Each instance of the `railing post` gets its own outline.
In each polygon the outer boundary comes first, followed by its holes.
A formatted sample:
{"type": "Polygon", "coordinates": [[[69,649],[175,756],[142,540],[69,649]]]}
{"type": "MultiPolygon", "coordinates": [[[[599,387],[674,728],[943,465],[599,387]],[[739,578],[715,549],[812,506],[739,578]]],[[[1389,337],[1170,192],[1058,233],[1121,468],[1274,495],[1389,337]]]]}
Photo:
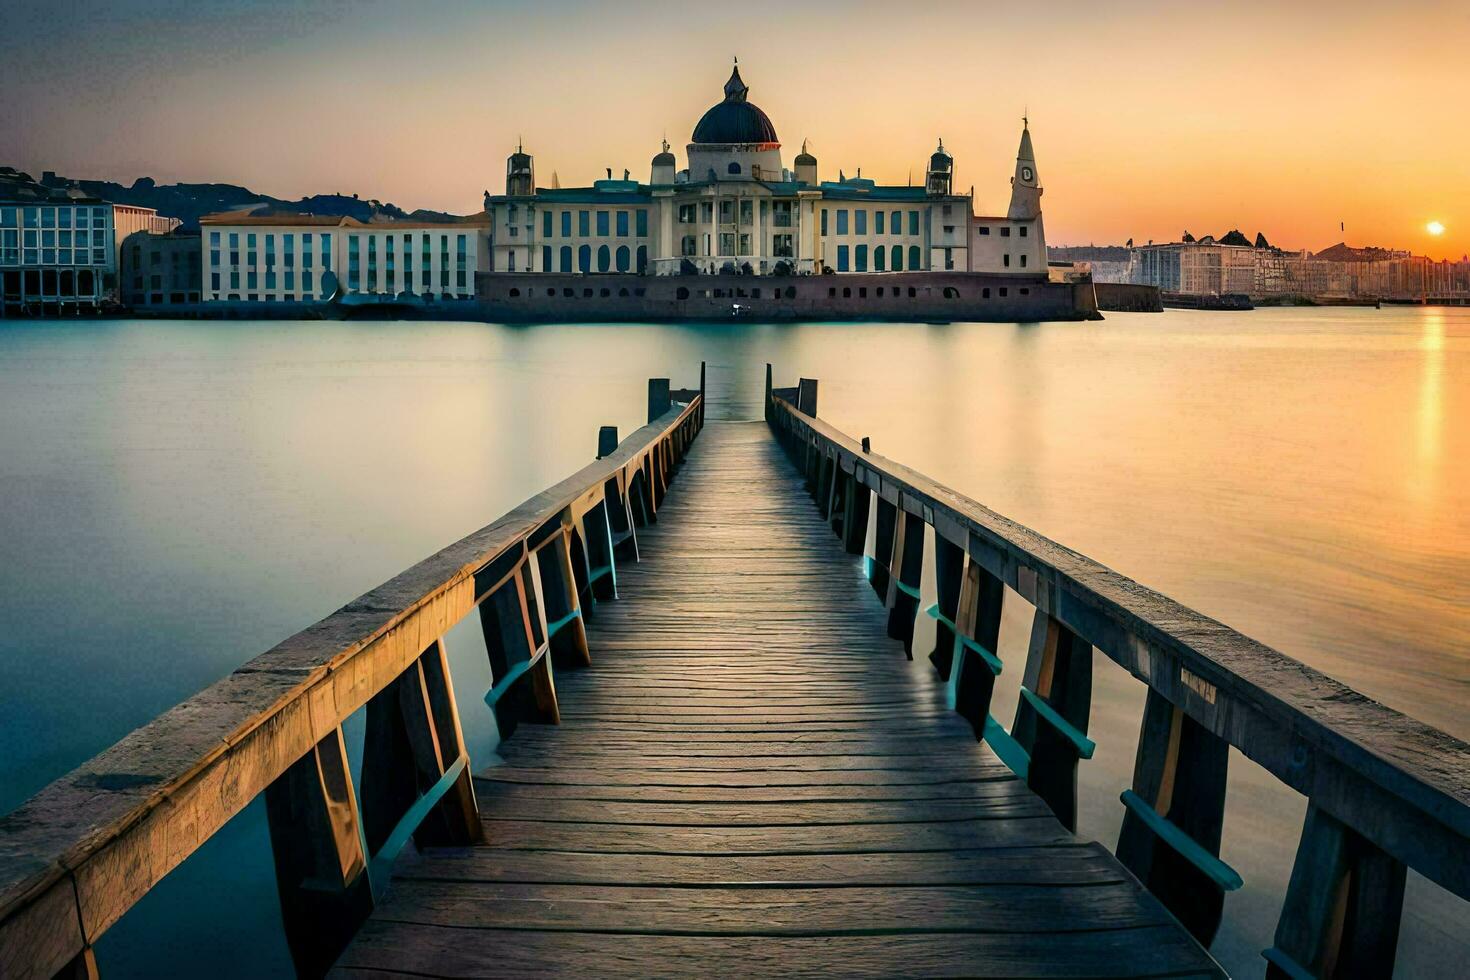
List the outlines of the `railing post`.
{"type": "Polygon", "coordinates": [[[824,503],[824,517],[829,526],[840,539],[844,537],[843,525],[846,515],[845,499],[851,490],[851,477],[843,472],[840,465],[840,458],[834,458],[831,477],[824,503]]]}
{"type": "Polygon", "coordinates": [[[978,739],[983,735],[993,694],[995,678],[1002,666],[997,654],[1004,598],[1004,582],[973,561],[968,561],[965,567],[956,620],[957,632],[951,679],[955,710],[971,724],[978,739]]]}
{"type": "Polygon", "coordinates": [[[1310,802],[1272,949],[1263,954],[1268,962],[1267,976],[1273,980],[1306,976],[1340,979],[1392,976],[1401,919],[1406,874],[1405,867],[1316,805],[1310,802]]]}
{"type": "Polygon", "coordinates": [[[871,491],[861,480],[861,464],[857,464],[851,477],[846,479],[843,506],[842,528],[845,550],[848,554],[861,555],[865,549],[870,507],[871,491]]]}
{"type": "Polygon", "coordinates": [[[818,410],[818,379],[801,378],[799,381],[796,407],[801,413],[813,418],[817,418],[818,410]]]}
{"type": "Polygon", "coordinates": [[[890,567],[894,560],[898,522],[898,509],[896,504],[879,496],[877,503],[876,535],[870,575],[870,584],[881,601],[887,605],[890,589],[890,567]]]}
{"type": "Polygon", "coordinates": [[[653,378],[648,380],[648,398],[647,421],[652,422],[662,416],[671,409],[670,380],[667,378],[653,378]]]}
{"type": "Polygon", "coordinates": [[[764,416],[768,425],[773,424],[773,392],[772,365],[768,362],[765,366],[765,390],[763,403],[764,409],[764,416]]]}
{"type": "MultiPolygon", "coordinates": [[[[465,754],[442,644],[437,640],[411,665],[368,702],[362,771],[362,812],[364,836],[370,857],[375,860],[403,817],[465,754]]],[[[467,763],[454,783],[428,811],[412,834],[419,847],[470,844],[482,836],[471,776],[467,763]]]]}
{"type": "Polygon", "coordinates": [[[611,455],[615,452],[619,442],[618,435],[618,428],[614,426],[603,426],[599,428],[597,458],[599,460],[611,455]]]}
{"type": "Polygon", "coordinates": [[[935,642],[929,658],[940,678],[947,681],[950,677],[958,645],[958,636],[954,627],[958,624],[961,595],[963,590],[966,555],[964,548],[950,541],[936,529],[934,536],[934,574],[936,590],[936,601],[933,609],[935,622],[935,642]]]}
{"type": "Polygon", "coordinates": [[[555,669],[589,667],[591,659],[571,562],[569,543],[569,529],[564,528],[554,541],[536,551],[537,568],[548,624],[548,642],[555,669]]]}
{"type": "Polygon", "coordinates": [[[912,641],[919,606],[923,559],[924,522],[922,518],[899,509],[887,600],[889,611],[887,636],[903,641],[906,656],[912,660],[912,641]]]}
{"type": "MultiPolygon", "coordinates": [[[[1132,780],[1132,793],[1213,857],[1219,857],[1224,814],[1229,746],[1152,688],[1148,691],[1132,780]]],[[[1130,808],[1125,813],[1116,851],[1117,858],[1207,947],[1212,940],[1221,921],[1225,887],[1150,828],[1142,815],[1130,808]]]]}
{"type": "Polygon", "coordinates": [[[704,421],[704,416],[707,400],[706,375],[706,362],[702,360],[700,363],[700,379],[699,383],[700,401],[699,408],[695,414],[696,428],[702,428],[704,421]]]}
{"type": "MultiPolygon", "coordinates": [[[[613,536],[612,511],[615,503],[607,497],[605,488],[603,501],[586,511],[582,519],[583,545],[588,567],[589,588],[595,600],[608,600],[616,598],[616,551],[613,536]]],[[[645,504],[644,497],[638,486],[643,481],[639,470],[637,475],[630,478],[626,492],[622,495],[635,544],[632,558],[636,561],[636,532],[632,525],[644,526],[647,522],[643,512],[645,504]]]]}
{"type": "MultiPolygon", "coordinates": [[[[517,572],[478,605],[494,682],[498,684],[536,656],[541,644],[533,638],[522,573],[517,572]]],[[[493,707],[501,737],[509,737],[520,722],[554,724],[559,721],[550,658],[544,657],[530,669],[532,689],[517,680],[499,694],[493,707]]],[[[589,527],[589,558],[600,553],[594,550],[589,527]]],[[[593,587],[595,592],[599,578],[594,570],[593,587]]],[[[606,529],[599,528],[606,549],[606,529]]]]}
{"type": "Polygon", "coordinates": [[[1092,646],[1042,610],[1036,610],[1023,684],[1023,693],[1010,734],[1029,755],[1028,785],[1047,803],[1065,827],[1075,831],[1077,798],[1076,775],[1080,754],[1076,739],[1065,729],[1085,736],[1090,711],[1092,666],[1092,646]],[[1062,725],[1041,716],[1040,709],[1026,696],[1027,692],[1057,715],[1062,725]]]}
{"type": "MultiPolygon", "coordinates": [[[[266,788],[264,797],[286,939],[298,976],[309,977],[323,976],[372,910],[372,894],[361,843],[359,816],[341,730],[338,726],[266,788]]],[[[69,976],[87,976],[73,971],[69,976]]]]}

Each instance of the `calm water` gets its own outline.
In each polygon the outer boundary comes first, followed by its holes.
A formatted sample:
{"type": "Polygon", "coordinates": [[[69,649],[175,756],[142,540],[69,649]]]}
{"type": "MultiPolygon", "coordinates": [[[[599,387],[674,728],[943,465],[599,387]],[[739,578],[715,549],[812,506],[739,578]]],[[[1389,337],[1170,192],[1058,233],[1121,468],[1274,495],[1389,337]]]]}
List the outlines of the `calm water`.
{"type": "MultiPolygon", "coordinates": [[[[757,418],[766,360],[781,383],[818,376],[823,417],[979,500],[1462,739],[1470,728],[1470,311],[1403,308],[1112,315],[1105,324],[497,327],[477,324],[95,322],[0,324],[0,813],[239,663],[587,462],[602,423],[630,432],[640,423],[648,375],[693,384],[700,359],[709,361],[712,417],[757,418]]],[[[108,975],[147,975],[160,956],[226,977],[284,969],[265,826],[257,803],[105,936],[98,952],[108,975]]],[[[1223,853],[1248,883],[1229,898],[1216,954],[1239,975],[1261,974],[1305,803],[1235,754],[1223,853]]],[[[1095,759],[1082,768],[1083,832],[1113,843],[1136,740],[1143,687],[1098,657],[1095,759]]],[[[1413,878],[1400,975],[1451,974],[1470,952],[1470,918],[1459,901],[1413,878]]],[[[473,751],[494,744],[476,686],[489,681],[474,624],[449,636],[473,751]]],[[[1002,631],[1002,656],[1022,657],[1027,623],[1018,615],[1002,631]]],[[[1016,691],[1003,685],[995,714],[1006,718],[1016,691]]]]}

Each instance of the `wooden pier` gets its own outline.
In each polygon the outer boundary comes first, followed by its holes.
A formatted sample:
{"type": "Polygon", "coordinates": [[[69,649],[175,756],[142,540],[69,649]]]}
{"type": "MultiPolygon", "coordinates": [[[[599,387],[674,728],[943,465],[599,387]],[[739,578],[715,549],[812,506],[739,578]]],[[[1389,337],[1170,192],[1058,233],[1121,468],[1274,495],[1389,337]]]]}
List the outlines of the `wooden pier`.
{"type": "Polygon", "coordinates": [[[773,389],[768,368],[765,421],[705,423],[703,391],[649,382],[649,425],[622,442],[605,428],[595,463],[241,668],[54,784],[0,822],[0,977],[96,976],[92,944],[128,907],[257,795],[265,794],[287,941],[302,976],[740,975],[1218,976],[1207,949],[1238,876],[1220,852],[1228,755],[1240,750],[1311,800],[1274,947],[1264,952],[1273,977],[1385,976],[1392,971],[1407,866],[1465,898],[1470,892],[1470,749],[881,457],[817,419],[817,383],[773,389]],[[1121,799],[1118,854],[1074,836],[1078,766],[1089,758],[1092,656],[1109,656],[1149,686],[1132,788],[1121,799]],[[991,713],[1002,605],[1024,601],[1035,618],[1016,717],[1007,724],[991,713]],[[456,696],[442,640],[449,627],[476,611],[484,630],[494,687],[456,696]],[[492,710],[503,738],[498,759],[469,759],[458,720],[465,710],[492,710]],[[367,713],[361,778],[352,778],[340,724],[358,710],[367,713]],[[914,623],[925,614],[937,623],[934,650],[913,651],[914,623]]]}

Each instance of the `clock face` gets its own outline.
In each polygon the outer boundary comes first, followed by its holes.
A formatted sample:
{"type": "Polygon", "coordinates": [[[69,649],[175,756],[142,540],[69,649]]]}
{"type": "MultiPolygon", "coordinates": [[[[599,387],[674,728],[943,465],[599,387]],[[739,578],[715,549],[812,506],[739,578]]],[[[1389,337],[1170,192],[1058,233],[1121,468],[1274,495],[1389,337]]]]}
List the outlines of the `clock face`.
{"type": "Polygon", "coordinates": [[[1022,167],[1022,176],[1024,181],[1030,181],[1034,179],[1034,171],[1029,167],[1022,167]]]}

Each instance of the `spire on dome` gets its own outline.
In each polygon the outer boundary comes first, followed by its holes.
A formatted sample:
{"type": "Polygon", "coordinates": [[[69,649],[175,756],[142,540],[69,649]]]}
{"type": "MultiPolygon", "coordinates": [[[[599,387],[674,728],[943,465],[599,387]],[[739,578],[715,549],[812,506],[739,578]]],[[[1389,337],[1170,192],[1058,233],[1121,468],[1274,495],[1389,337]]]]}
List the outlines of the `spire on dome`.
{"type": "Polygon", "coordinates": [[[724,86],[725,100],[742,102],[746,100],[749,89],[744,83],[739,73],[737,56],[730,78],[724,86]]]}

